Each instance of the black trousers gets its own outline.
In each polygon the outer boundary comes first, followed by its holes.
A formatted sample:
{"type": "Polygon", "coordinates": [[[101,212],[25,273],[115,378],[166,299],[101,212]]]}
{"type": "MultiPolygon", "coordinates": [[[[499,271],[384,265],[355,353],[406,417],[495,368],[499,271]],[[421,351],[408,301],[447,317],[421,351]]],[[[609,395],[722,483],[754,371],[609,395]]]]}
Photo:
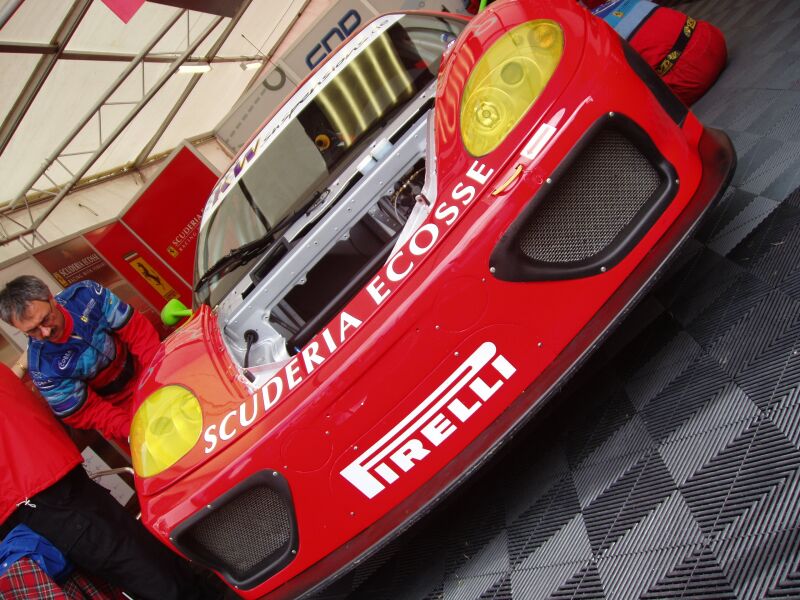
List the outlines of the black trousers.
{"type": "Polygon", "coordinates": [[[78,466],[58,482],[30,499],[35,508],[28,505],[20,505],[4,524],[10,528],[21,522],[49,540],[82,571],[97,575],[138,599],[149,600],[214,598],[219,595],[191,570],[188,564],[158,541],[109,494],[107,490],[90,479],[82,467],[78,466]]]}

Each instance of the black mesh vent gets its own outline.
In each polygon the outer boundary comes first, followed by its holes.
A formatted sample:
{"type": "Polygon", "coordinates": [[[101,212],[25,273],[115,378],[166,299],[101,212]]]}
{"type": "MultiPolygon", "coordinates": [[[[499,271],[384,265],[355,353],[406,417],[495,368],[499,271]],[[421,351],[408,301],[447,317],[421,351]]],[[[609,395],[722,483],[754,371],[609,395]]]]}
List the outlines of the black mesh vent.
{"type": "Polygon", "coordinates": [[[181,535],[183,542],[220,565],[225,565],[225,569],[236,578],[243,579],[260,570],[277,556],[285,552],[292,539],[292,518],[291,507],[281,493],[267,486],[257,486],[247,490],[219,508],[210,512],[181,535]]]}
{"type": "Polygon", "coordinates": [[[523,253],[533,260],[545,263],[572,263],[587,260],[606,249],[644,206],[658,188],[661,182],[659,174],[647,158],[620,131],[605,127],[584,149],[562,178],[554,185],[521,233],[519,244],[523,253]]]}

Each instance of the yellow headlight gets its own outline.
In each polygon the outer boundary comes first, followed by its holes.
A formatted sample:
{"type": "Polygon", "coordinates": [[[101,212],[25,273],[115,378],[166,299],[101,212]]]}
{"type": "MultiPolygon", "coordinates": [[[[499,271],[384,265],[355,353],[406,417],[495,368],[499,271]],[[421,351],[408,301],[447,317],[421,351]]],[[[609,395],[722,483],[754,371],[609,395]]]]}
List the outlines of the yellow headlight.
{"type": "Polygon", "coordinates": [[[146,477],[158,474],[174,464],[196,444],[202,432],[202,412],[199,402],[192,392],[182,386],[170,385],[159,389],[148,397],[137,410],[133,418],[130,437],[133,467],[139,476],[146,477]]]}
{"type": "Polygon", "coordinates": [[[562,29],[556,22],[549,20],[535,20],[516,27],[499,38],[479,60],[469,78],[462,98],[461,113],[461,134],[467,151],[474,157],[484,156],[499,145],[540,95],[556,68],[563,53],[564,38],[562,29]]]}

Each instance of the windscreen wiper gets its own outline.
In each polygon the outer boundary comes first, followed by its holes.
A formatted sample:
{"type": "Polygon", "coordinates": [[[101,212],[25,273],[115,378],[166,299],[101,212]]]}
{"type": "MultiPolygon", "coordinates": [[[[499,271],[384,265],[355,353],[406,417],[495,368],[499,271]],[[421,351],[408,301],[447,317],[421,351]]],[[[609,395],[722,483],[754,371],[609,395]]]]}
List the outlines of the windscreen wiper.
{"type": "Polygon", "coordinates": [[[194,291],[197,292],[211,280],[214,276],[225,274],[247,262],[274,242],[273,234],[274,230],[270,230],[267,234],[255,240],[233,249],[217,261],[195,284],[194,291]]]}
{"type": "Polygon", "coordinates": [[[297,211],[288,214],[271,228],[261,237],[231,250],[217,261],[195,284],[194,291],[197,292],[216,275],[223,275],[246,263],[259,253],[268,251],[271,246],[296,220],[312,211],[328,194],[329,190],[325,189],[314,194],[307,204],[297,211]]]}

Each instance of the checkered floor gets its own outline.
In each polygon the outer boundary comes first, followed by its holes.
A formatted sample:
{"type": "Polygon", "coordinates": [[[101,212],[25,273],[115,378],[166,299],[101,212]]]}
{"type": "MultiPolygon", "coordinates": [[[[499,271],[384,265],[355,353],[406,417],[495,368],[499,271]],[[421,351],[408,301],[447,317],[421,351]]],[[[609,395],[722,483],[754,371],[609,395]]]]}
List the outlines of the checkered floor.
{"type": "Polygon", "coordinates": [[[700,0],[677,6],[693,17],[710,20],[726,33],[731,63],[711,92],[693,107],[705,124],[727,131],[736,146],[739,161],[731,189],[670,273],[572,384],[486,469],[391,546],[315,597],[319,600],[370,599],[527,599],[800,598],[800,147],[800,0],[700,0]]]}

